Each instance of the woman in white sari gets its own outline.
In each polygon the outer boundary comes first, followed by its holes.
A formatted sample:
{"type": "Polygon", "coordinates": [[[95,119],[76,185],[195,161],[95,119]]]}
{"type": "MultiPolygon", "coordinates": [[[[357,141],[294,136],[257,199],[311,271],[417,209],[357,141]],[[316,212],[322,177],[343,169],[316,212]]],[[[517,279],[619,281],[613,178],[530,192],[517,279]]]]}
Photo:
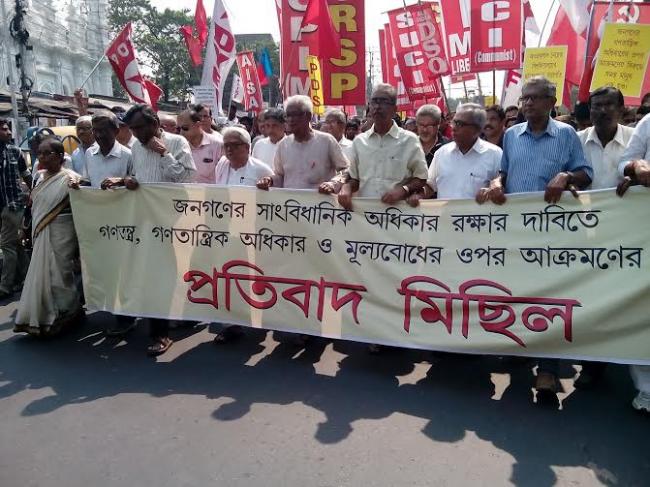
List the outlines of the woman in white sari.
{"type": "Polygon", "coordinates": [[[33,252],[15,320],[14,332],[24,332],[38,336],[50,336],[58,333],[65,328],[80,321],[83,315],[79,293],[73,276],[74,262],[78,253],[78,245],[68,195],[70,182],[81,178],[78,174],[71,170],[62,167],[64,160],[64,147],[58,140],[51,138],[43,141],[38,148],[39,168],[39,176],[37,184],[31,194],[32,228],[33,252]]]}

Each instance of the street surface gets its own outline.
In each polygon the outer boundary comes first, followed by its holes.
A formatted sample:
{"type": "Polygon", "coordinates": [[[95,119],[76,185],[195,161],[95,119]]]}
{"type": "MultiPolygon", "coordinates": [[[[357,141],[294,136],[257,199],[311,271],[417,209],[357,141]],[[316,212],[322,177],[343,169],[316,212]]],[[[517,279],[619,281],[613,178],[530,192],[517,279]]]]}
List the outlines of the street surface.
{"type": "Polygon", "coordinates": [[[154,360],[145,355],[146,327],[144,322],[122,341],[102,336],[108,315],[91,315],[84,327],[56,340],[42,341],[12,334],[12,320],[17,302],[0,305],[0,487],[60,487],[355,486],[635,486],[650,487],[650,417],[641,416],[629,406],[635,393],[626,366],[610,366],[603,386],[591,392],[575,391],[572,386],[577,369],[566,363],[562,370],[563,386],[561,409],[543,408],[532,403],[530,365],[516,360],[390,349],[379,355],[369,355],[361,344],[312,339],[304,349],[292,343],[291,338],[253,329],[235,343],[213,346],[211,327],[181,328],[171,331],[178,340],[166,355],[154,360]]]}

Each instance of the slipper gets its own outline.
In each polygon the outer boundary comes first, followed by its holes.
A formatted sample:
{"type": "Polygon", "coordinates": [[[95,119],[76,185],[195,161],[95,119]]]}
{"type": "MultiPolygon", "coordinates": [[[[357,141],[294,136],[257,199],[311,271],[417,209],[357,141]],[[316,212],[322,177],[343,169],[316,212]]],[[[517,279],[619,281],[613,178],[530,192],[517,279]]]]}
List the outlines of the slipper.
{"type": "Polygon", "coordinates": [[[122,336],[126,334],[132,330],[136,327],[136,321],[135,320],[127,325],[123,327],[119,327],[111,328],[105,330],[105,335],[111,337],[122,336]]]}
{"type": "Polygon", "coordinates": [[[152,345],[147,348],[147,354],[150,356],[156,356],[160,355],[164,353],[172,346],[173,342],[172,338],[166,337],[160,337],[155,339],[152,345]]]}

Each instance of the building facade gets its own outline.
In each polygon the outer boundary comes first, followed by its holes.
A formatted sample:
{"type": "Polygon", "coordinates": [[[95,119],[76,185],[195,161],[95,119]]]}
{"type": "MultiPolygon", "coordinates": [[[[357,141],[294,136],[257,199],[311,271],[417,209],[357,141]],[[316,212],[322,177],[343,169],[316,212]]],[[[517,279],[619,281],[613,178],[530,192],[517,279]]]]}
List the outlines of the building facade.
{"type": "MultiPolygon", "coordinates": [[[[107,27],[108,0],[21,0],[24,9],[23,24],[29,34],[28,45],[32,46],[32,51],[23,51],[25,74],[33,81],[32,91],[73,96],[75,90],[82,84],[97,62],[103,55],[110,40],[107,27]]],[[[83,88],[87,93],[112,96],[111,71],[109,62],[104,60],[83,88]]],[[[20,52],[19,46],[12,38],[9,43],[14,79],[18,87],[20,73],[13,62],[16,54],[20,52]]],[[[9,60],[4,52],[0,63],[1,87],[7,89],[8,66],[9,60]]],[[[10,21],[16,14],[16,0],[0,0],[4,5],[4,9],[10,21]]],[[[2,29],[9,23],[6,19],[2,29]]],[[[3,50],[7,48],[3,39],[3,50]]]]}

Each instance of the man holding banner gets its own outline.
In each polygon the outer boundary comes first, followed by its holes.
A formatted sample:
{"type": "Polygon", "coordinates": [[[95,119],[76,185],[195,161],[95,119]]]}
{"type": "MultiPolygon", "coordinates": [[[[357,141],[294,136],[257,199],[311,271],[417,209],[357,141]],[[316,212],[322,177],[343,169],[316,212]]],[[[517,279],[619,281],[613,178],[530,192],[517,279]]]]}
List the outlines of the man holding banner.
{"type": "MultiPolygon", "coordinates": [[[[587,189],[593,178],[593,170],[591,165],[585,158],[581,143],[573,128],[566,124],[554,120],[549,116],[557,101],[555,85],[543,76],[535,76],[524,83],[520,100],[526,121],[508,129],[504,137],[500,176],[491,181],[489,187],[481,189],[475,198],[480,205],[489,200],[496,204],[503,204],[506,200],[505,194],[526,192],[545,191],[544,200],[550,204],[558,203],[564,191],[569,189],[576,195],[576,189],[587,189]]],[[[560,387],[557,375],[560,360],[554,359],[540,359],[538,363],[538,369],[535,387],[538,392],[538,403],[556,402],[560,387]]]]}

